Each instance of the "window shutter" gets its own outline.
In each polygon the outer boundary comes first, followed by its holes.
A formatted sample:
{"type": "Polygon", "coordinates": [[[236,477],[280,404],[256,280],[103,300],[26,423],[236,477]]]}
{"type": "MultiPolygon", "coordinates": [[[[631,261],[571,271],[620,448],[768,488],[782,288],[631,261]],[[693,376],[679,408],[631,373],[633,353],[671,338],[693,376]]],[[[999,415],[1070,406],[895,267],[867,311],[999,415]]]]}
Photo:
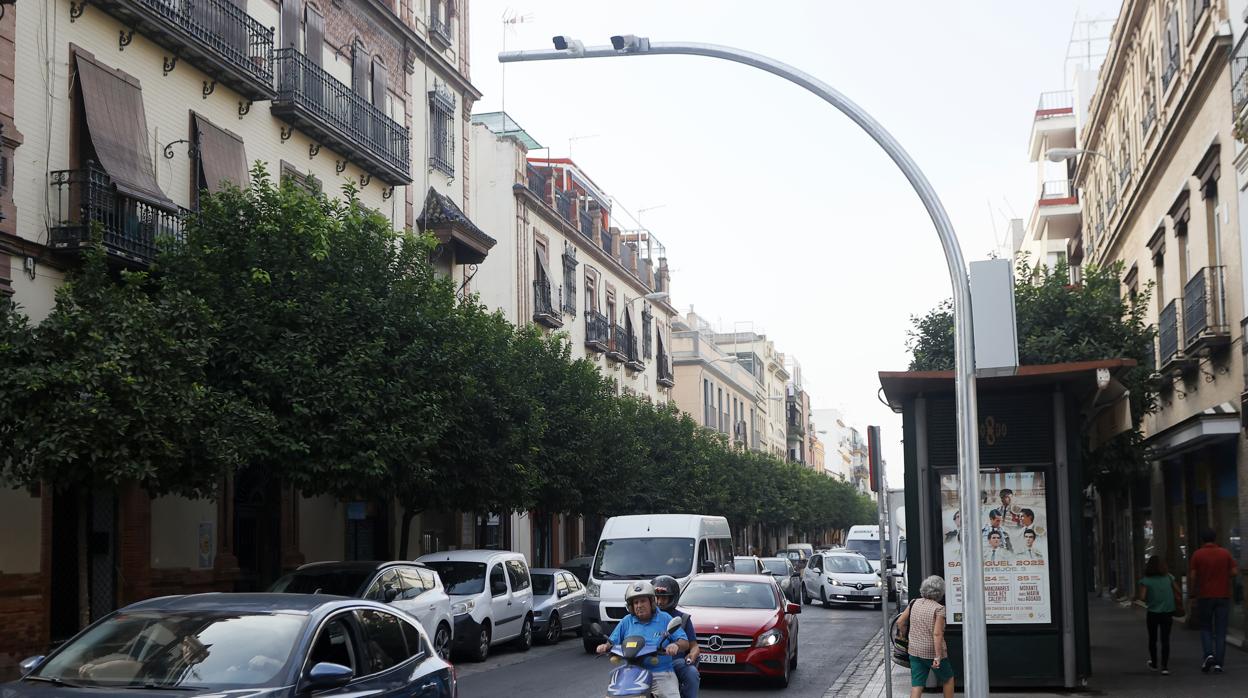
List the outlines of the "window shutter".
{"type": "Polygon", "coordinates": [[[387,80],[388,75],[386,66],[377,59],[374,59],[372,63],[372,104],[384,112],[386,108],[387,80]]]}
{"type": "Polygon", "coordinates": [[[281,15],[281,48],[289,48],[300,49],[300,22],[303,15],[303,0],[282,0],[281,15]]]}
{"type": "Polygon", "coordinates": [[[324,26],[324,18],[315,8],[308,6],[306,12],[306,47],[305,52],[311,63],[319,66],[323,66],[324,26]]]}
{"type": "Polygon", "coordinates": [[[369,59],[367,54],[360,43],[357,42],[352,45],[352,91],[359,95],[367,98],[367,83],[369,59]]]}

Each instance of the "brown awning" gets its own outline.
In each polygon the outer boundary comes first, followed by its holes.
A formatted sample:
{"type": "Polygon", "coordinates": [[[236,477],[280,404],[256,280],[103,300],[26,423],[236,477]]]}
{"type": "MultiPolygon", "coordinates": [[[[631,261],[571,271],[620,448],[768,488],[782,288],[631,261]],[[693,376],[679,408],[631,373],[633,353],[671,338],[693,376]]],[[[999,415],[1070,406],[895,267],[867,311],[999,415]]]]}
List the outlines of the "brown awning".
{"type": "Polygon", "coordinates": [[[249,176],[248,163],[242,139],[233,133],[219,128],[200,115],[193,115],[198,143],[198,155],[207,189],[210,193],[218,193],[222,188],[222,182],[231,183],[241,188],[246,188],[249,184],[249,176]]]}
{"type": "Polygon", "coordinates": [[[157,184],[148,142],[148,133],[140,83],[136,79],[103,65],[83,53],[76,53],[77,73],[83,99],[88,130],[100,166],[105,170],[121,193],[161,205],[173,205],[157,184]]]}

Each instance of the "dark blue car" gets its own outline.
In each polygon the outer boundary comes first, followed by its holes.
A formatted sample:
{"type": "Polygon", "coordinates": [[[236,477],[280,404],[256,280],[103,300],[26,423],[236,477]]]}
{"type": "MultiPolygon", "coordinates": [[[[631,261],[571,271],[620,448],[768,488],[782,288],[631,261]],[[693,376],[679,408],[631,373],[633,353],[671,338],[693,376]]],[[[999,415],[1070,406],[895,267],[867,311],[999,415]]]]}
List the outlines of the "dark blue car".
{"type": "Polygon", "coordinates": [[[456,696],[455,677],[451,665],[439,658],[417,620],[393,607],[370,601],[321,595],[289,594],[203,594],[152,599],[125,607],[94,623],[49,656],[23,661],[24,678],[0,687],[0,698],[43,698],[93,695],[162,697],[228,694],[232,698],[271,698],[315,694],[319,696],[359,695],[440,698],[456,696]]]}

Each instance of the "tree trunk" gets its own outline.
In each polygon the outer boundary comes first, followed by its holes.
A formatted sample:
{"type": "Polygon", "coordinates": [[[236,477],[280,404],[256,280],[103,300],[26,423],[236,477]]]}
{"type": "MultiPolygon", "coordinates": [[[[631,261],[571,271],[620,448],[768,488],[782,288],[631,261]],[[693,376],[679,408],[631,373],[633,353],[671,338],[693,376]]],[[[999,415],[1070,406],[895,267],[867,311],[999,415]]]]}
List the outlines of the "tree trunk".
{"type": "Polygon", "coordinates": [[[401,526],[398,559],[408,559],[409,555],[410,533],[411,524],[415,517],[421,512],[405,506],[403,510],[402,522],[401,526]]]}
{"type": "Polygon", "coordinates": [[[90,563],[89,544],[91,522],[90,521],[89,492],[83,488],[79,488],[76,495],[78,511],[77,520],[77,550],[78,604],[79,628],[84,628],[91,623],[89,567],[90,563]]]}

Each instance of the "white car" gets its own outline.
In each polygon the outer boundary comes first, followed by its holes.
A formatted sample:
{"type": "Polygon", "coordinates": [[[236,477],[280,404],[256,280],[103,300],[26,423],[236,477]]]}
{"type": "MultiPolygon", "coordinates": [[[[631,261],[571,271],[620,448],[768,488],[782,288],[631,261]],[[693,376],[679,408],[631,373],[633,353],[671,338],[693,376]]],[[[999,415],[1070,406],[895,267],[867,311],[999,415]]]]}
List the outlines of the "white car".
{"type": "Polygon", "coordinates": [[[845,552],[817,553],[811,558],[802,574],[802,582],[807,602],[817,599],[826,607],[836,604],[872,604],[878,607],[882,602],[883,585],[879,574],[873,570],[867,559],[859,553],[845,552]]]}
{"type": "Polygon", "coordinates": [[[488,657],[491,647],[513,641],[518,649],[526,652],[533,644],[533,591],[529,568],[523,555],[514,552],[487,550],[462,550],[433,553],[420,557],[418,561],[437,572],[450,596],[452,614],[454,618],[454,649],[465,654],[475,661],[483,661],[488,657]]]}
{"type": "Polygon", "coordinates": [[[454,624],[451,612],[451,600],[437,574],[422,564],[404,561],[384,562],[346,561],[342,562],[318,562],[306,564],[279,579],[268,591],[273,592],[296,593],[316,593],[368,599],[392,605],[415,617],[422,625],[438,655],[443,659],[449,658],[454,636],[454,624]]]}

